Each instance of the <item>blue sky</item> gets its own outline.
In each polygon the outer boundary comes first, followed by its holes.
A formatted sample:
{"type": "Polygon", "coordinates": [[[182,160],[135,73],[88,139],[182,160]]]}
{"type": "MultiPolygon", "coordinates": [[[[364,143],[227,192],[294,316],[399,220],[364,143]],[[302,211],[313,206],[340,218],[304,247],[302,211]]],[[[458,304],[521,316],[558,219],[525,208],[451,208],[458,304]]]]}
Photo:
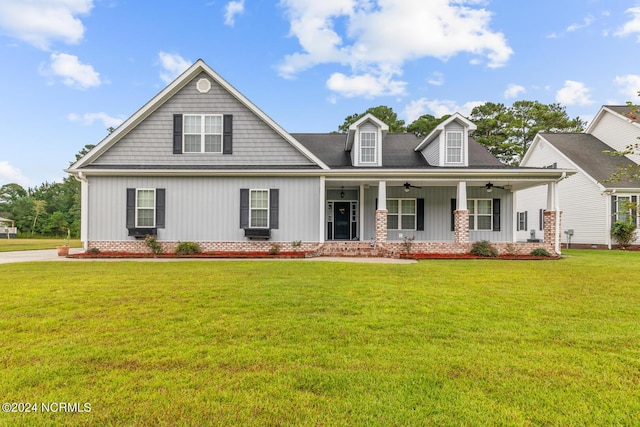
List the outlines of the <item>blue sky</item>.
{"type": "Polygon", "coordinates": [[[336,130],[347,116],[381,104],[391,107],[408,123],[426,113],[438,116],[457,112],[467,115],[474,106],[488,101],[509,104],[523,99],[562,104],[570,116],[590,120],[602,105],[636,101],[640,85],[640,1],[581,0],[537,1],[489,0],[319,0],[193,0],[148,2],[125,0],[1,0],[0,13],[0,185],[15,182],[27,187],[63,179],[63,170],[85,144],[96,144],[107,135],[107,127],[119,125],[199,57],[289,132],[328,132],[336,130]]]}

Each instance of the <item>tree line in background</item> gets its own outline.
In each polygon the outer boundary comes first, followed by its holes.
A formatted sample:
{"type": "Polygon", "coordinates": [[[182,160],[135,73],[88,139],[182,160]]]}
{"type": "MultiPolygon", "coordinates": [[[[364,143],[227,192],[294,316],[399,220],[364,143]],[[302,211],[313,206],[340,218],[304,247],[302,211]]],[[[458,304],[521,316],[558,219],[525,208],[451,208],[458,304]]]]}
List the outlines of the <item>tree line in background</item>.
{"type": "MultiPolygon", "coordinates": [[[[473,137],[506,165],[518,165],[537,132],[582,132],[587,124],[579,118],[570,118],[561,104],[542,104],[536,101],[517,101],[511,106],[488,102],[473,109],[468,119],[478,125],[473,137]]],[[[7,184],[0,187],[0,216],[15,220],[20,235],[45,236],[66,236],[68,229],[75,238],[80,234],[80,184],[74,177],[67,177],[60,183],[45,183],[37,187],[26,189],[15,183],[7,184]]],[[[338,127],[338,132],[347,133],[350,125],[369,112],[388,125],[390,133],[413,133],[419,138],[425,138],[436,126],[451,116],[436,117],[430,114],[422,115],[407,126],[389,106],[379,106],[370,108],[364,112],[346,117],[344,123],[338,127]]],[[[76,156],[76,161],[94,147],[88,144],[76,156]]],[[[114,129],[108,129],[110,134],[114,129]]]]}

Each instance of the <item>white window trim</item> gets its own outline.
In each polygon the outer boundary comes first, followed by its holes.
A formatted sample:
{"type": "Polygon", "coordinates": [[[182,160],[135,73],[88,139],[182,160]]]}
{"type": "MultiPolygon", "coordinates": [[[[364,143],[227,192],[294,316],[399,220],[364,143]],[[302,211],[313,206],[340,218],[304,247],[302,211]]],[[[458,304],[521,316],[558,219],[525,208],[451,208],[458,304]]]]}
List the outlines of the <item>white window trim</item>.
{"type": "MultiPolygon", "coordinates": [[[[615,214],[616,222],[623,222],[627,221],[629,217],[633,217],[633,213],[634,209],[631,207],[632,199],[635,195],[639,201],[640,199],[640,195],[634,194],[624,194],[616,196],[616,210],[615,214]],[[624,205],[624,203],[629,203],[629,208],[623,212],[622,208],[624,205]],[[624,218],[620,219],[621,216],[624,216],[624,218]]],[[[636,219],[636,224],[640,218],[640,209],[636,209],[636,219]]]]}
{"type": "Polygon", "coordinates": [[[183,114],[183,121],[185,125],[183,125],[183,139],[182,143],[183,153],[192,154],[204,153],[209,154],[223,154],[224,136],[224,118],[222,114],[183,114]],[[194,133],[187,133],[186,130],[186,117],[201,117],[200,124],[200,151],[186,151],[186,135],[197,135],[194,133]],[[205,145],[206,135],[220,135],[220,151],[205,151],[205,145]],[[220,117],[220,133],[205,133],[206,123],[206,117],[220,117]]]}
{"type": "Polygon", "coordinates": [[[390,200],[398,200],[398,213],[387,213],[387,216],[391,215],[398,216],[398,228],[388,228],[389,230],[408,231],[417,231],[417,198],[387,198],[387,207],[390,200]],[[413,214],[404,214],[405,215],[413,215],[414,217],[413,228],[402,228],[402,219],[403,213],[402,212],[402,201],[406,200],[410,200],[414,201],[414,206],[415,210],[413,214]]]}
{"type": "MultiPolygon", "coordinates": [[[[450,164],[461,165],[465,164],[465,147],[464,132],[456,130],[456,131],[445,131],[444,155],[446,164],[450,164]],[[449,134],[460,134],[460,161],[451,161],[449,155],[449,134]]],[[[456,149],[459,147],[451,147],[456,149]]]]}
{"type": "Polygon", "coordinates": [[[255,228],[268,229],[270,224],[270,189],[250,189],[249,192],[249,228],[255,228]],[[267,196],[267,208],[256,208],[252,207],[252,196],[251,198],[253,192],[266,192],[267,196]],[[267,216],[266,226],[257,226],[252,223],[252,210],[266,210],[267,216]]]}
{"type": "Polygon", "coordinates": [[[475,199],[467,199],[467,203],[469,207],[473,205],[473,209],[469,209],[469,214],[470,224],[473,217],[473,228],[469,227],[470,231],[493,231],[493,199],[489,198],[477,198],[475,199]],[[478,214],[477,201],[490,201],[490,214],[478,214]],[[490,216],[490,221],[489,228],[483,229],[478,229],[478,216],[483,217],[490,216]]]}
{"type": "Polygon", "coordinates": [[[155,228],[156,224],[156,188],[136,188],[135,199],[135,224],[136,228],[155,228]],[[139,207],[138,204],[139,199],[138,195],[140,191],[153,191],[153,208],[143,207],[139,207]],[[149,226],[148,224],[143,226],[139,224],[139,209],[148,210],[153,210],[153,225],[149,226]]]}
{"type": "Polygon", "coordinates": [[[359,159],[361,164],[372,165],[378,165],[379,148],[378,139],[379,141],[379,136],[377,131],[372,131],[366,130],[368,131],[360,131],[358,136],[359,140],[358,142],[359,150],[359,159]],[[374,141],[373,147],[364,147],[362,143],[362,137],[366,134],[372,134],[374,137],[374,141]],[[363,148],[372,149],[373,151],[373,161],[367,161],[363,160],[363,148]]]}

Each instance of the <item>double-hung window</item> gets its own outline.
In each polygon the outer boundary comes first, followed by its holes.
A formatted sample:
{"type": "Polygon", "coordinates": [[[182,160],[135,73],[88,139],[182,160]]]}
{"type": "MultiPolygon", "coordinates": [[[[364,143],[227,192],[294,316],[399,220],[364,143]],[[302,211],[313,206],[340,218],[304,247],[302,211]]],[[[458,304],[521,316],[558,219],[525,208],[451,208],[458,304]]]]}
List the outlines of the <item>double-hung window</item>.
{"type": "Polygon", "coordinates": [[[446,157],[445,162],[453,164],[460,164],[464,162],[463,153],[463,133],[460,131],[446,131],[445,151],[446,157]]]}
{"type": "Polygon", "coordinates": [[[136,211],[135,218],[135,223],[136,227],[144,228],[149,227],[155,227],[155,222],[156,214],[155,210],[156,206],[156,201],[155,199],[156,193],[155,189],[136,189],[136,203],[135,207],[136,211]]]}
{"type": "Polygon", "coordinates": [[[469,230],[492,230],[493,226],[492,222],[493,216],[493,199],[469,199],[467,203],[469,211],[469,230]]]}
{"type": "Polygon", "coordinates": [[[387,229],[392,230],[416,230],[416,199],[387,199],[387,229]]]}
{"type": "Polygon", "coordinates": [[[631,196],[617,196],[615,200],[615,212],[614,212],[616,221],[621,222],[629,222],[637,223],[638,210],[637,207],[637,201],[638,197],[635,195],[631,196]]]}
{"type": "Polygon", "coordinates": [[[223,119],[223,115],[184,115],[184,148],[183,152],[188,153],[222,153],[223,119]]]}
{"type": "Polygon", "coordinates": [[[360,131],[360,163],[376,163],[377,159],[376,154],[377,143],[376,139],[377,137],[377,133],[368,131],[360,131]]]}
{"type": "Polygon", "coordinates": [[[250,212],[249,219],[249,228],[269,228],[269,190],[250,190],[249,211],[250,212]]]}

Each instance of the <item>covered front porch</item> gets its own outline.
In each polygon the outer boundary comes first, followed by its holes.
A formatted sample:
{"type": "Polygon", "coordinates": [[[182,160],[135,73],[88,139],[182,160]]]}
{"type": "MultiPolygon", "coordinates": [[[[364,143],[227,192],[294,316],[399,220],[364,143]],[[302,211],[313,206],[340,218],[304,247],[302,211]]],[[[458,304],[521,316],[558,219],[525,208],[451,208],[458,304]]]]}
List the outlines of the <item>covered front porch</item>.
{"type": "Polygon", "coordinates": [[[370,254],[392,256],[409,253],[421,253],[458,254],[469,253],[474,242],[484,240],[489,241],[502,254],[528,254],[536,248],[543,248],[553,255],[560,255],[560,215],[556,189],[559,173],[554,172],[551,177],[496,176],[443,178],[413,176],[391,177],[385,179],[363,178],[327,177],[323,179],[322,251],[328,254],[357,256],[370,254]],[[516,242],[515,190],[542,185],[547,185],[547,208],[543,215],[544,225],[542,235],[532,241],[516,242]]]}

